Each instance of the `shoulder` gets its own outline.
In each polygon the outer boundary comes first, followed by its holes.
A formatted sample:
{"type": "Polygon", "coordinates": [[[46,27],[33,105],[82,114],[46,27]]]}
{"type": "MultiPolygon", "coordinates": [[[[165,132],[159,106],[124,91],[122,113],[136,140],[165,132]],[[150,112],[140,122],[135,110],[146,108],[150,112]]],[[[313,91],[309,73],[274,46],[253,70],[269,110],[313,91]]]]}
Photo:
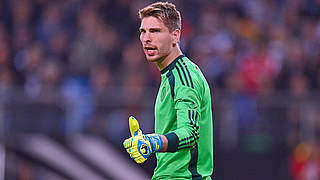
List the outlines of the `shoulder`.
{"type": "Polygon", "coordinates": [[[192,94],[197,94],[201,96],[204,85],[202,76],[199,67],[189,59],[187,57],[183,56],[182,57],[178,59],[175,63],[174,67],[172,69],[167,75],[170,85],[171,89],[173,92],[171,93],[183,95],[192,94]]]}
{"type": "MultiPolygon", "coordinates": [[[[201,79],[202,74],[198,66],[192,61],[187,57],[185,55],[184,57],[178,60],[177,62],[178,66],[180,66],[181,71],[183,76],[185,75],[189,83],[189,87],[194,88],[196,88],[201,84],[202,78],[201,79]]],[[[187,85],[188,87],[188,84],[187,85]]]]}

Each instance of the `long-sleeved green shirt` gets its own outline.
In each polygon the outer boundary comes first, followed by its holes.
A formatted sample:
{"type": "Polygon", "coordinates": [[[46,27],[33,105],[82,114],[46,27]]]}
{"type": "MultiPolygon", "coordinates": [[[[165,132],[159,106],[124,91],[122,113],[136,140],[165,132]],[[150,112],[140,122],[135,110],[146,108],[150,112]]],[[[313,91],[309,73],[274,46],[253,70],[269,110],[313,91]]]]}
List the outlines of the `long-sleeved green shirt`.
{"type": "Polygon", "coordinates": [[[182,54],[171,63],[171,64],[161,71],[161,83],[156,100],[155,109],[155,134],[164,134],[168,140],[168,148],[166,153],[156,153],[157,163],[152,180],[168,179],[172,180],[179,179],[211,179],[210,176],[213,172],[213,125],[210,89],[206,80],[198,66],[182,54]]]}

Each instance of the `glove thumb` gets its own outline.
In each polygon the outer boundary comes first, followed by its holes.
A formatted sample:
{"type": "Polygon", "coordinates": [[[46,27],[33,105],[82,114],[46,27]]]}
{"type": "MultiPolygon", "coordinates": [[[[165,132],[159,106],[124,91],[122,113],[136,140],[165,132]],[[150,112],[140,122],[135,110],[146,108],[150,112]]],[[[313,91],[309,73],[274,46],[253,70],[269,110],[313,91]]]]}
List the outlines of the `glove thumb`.
{"type": "Polygon", "coordinates": [[[129,126],[130,132],[132,137],[139,135],[142,135],[142,131],[140,129],[138,121],[132,116],[130,116],[129,119],[129,126]]]}

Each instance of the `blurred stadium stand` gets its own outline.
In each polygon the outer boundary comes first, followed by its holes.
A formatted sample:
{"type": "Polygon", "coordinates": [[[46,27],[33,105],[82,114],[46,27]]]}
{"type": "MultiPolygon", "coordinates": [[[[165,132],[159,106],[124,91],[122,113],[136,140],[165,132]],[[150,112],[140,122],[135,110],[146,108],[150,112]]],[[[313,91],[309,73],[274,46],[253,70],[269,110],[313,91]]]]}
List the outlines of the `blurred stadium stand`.
{"type": "MultiPolygon", "coordinates": [[[[160,75],[156,66],[146,62],[139,40],[137,10],[154,1],[142,0],[67,0],[0,0],[0,180],[46,180],[89,179],[134,180],[149,179],[155,166],[155,159],[153,155],[146,164],[138,165],[133,162],[122,147],[123,140],[129,136],[128,123],[129,114],[138,118],[145,133],[153,132],[153,107],[160,79],[160,75]]],[[[206,76],[212,90],[215,127],[215,180],[320,180],[320,0],[173,0],[183,15],[183,27],[181,45],[183,52],[196,62],[206,76]]]]}

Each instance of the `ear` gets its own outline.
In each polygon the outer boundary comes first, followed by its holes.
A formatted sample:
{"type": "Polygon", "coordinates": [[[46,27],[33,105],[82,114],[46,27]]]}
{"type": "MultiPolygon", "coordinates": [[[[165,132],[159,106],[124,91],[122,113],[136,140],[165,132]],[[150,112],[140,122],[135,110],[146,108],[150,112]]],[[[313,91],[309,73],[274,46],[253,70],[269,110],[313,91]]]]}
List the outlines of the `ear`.
{"type": "Polygon", "coordinates": [[[172,33],[173,42],[174,46],[178,43],[180,42],[181,30],[177,29],[175,29],[172,33]]]}

